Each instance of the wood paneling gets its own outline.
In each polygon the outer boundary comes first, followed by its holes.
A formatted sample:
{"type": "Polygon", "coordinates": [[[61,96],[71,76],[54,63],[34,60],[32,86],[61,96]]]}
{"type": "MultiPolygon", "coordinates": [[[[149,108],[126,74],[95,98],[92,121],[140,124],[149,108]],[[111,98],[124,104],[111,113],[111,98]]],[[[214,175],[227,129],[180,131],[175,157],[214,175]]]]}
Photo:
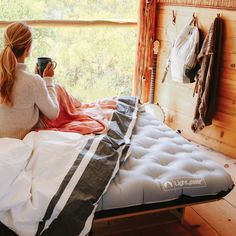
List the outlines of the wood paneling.
{"type": "Polygon", "coordinates": [[[214,149],[215,150],[236,158],[236,11],[230,11],[218,9],[197,8],[178,6],[161,5],[157,7],[157,26],[156,37],[160,42],[160,49],[158,57],[155,100],[163,107],[166,112],[167,118],[167,124],[174,129],[181,129],[182,135],[189,139],[214,149]],[[225,23],[223,52],[222,65],[221,63],[222,74],[219,87],[218,98],[216,112],[212,125],[205,128],[197,134],[193,133],[191,129],[191,124],[193,120],[197,95],[192,96],[195,84],[182,84],[172,81],[168,73],[165,83],[160,83],[163,76],[170,49],[170,44],[166,34],[166,30],[172,21],[172,12],[174,9],[176,13],[176,34],[178,34],[185,25],[189,23],[194,12],[198,16],[199,27],[205,36],[211,24],[219,12],[225,23]]]}
{"type": "Polygon", "coordinates": [[[199,6],[200,7],[217,8],[232,9],[236,10],[236,2],[233,0],[223,0],[225,1],[219,0],[158,0],[156,1],[160,4],[167,4],[174,5],[174,4],[179,6],[183,6],[187,5],[197,7],[199,6]]]}
{"type": "Polygon", "coordinates": [[[201,216],[190,207],[187,207],[185,211],[185,222],[187,225],[188,226],[192,228],[193,235],[204,236],[219,236],[218,232],[212,227],[208,224],[208,222],[204,220],[201,216]]]}
{"type": "Polygon", "coordinates": [[[201,204],[192,207],[199,215],[203,215],[203,218],[207,220],[208,224],[212,226],[220,235],[229,236],[234,236],[236,231],[236,217],[235,210],[232,210],[232,205],[225,201],[225,200],[221,200],[213,203],[201,204]],[[222,216],[222,212],[223,214],[224,212],[223,217],[222,216]]]}

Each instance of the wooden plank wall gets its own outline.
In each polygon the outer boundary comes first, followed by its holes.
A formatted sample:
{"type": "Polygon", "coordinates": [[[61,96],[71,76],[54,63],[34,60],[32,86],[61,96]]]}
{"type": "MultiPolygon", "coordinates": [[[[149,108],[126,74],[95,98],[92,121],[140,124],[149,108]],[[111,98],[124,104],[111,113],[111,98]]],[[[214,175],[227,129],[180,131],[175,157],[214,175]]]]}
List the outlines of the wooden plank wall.
{"type": "Polygon", "coordinates": [[[183,136],[189,139],[230,156],[236,158],[236,11],[225,10],[217,9],[199,8],[181,6],[157,5],[157,24],[156,37],[160,42],[160,49],[158,58],[155,100],[159,102],[166,112],[166,122],[171,128],[181,130],[183,136]],[[216,114],[212,125],[205,128],[198,134],[193,133],[191,129],[196,101],[197,96],[192,96],[195,84],[180,84],[171,80],[170,75],[167,76],[165,83],[161,83],[161,81],[168,56],[170,44],[167,39],[166,32],[172,20],[172,13],[173,9],[176,13],[176,30],[177,35],[183,27],[190,22],[194,11],[198,19],[199,26],[205,35],[218,12],[225,21],[225,35],[223,51],[222,66],[222,76],[220,86],[219,96],[216,114]]]}

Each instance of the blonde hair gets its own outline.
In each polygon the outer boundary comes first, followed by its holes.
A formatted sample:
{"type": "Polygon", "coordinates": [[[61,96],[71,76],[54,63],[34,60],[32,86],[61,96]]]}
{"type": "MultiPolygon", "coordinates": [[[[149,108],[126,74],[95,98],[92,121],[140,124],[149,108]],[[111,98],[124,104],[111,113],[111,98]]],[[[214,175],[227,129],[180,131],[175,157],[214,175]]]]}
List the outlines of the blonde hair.
{"type": "Polygon", "coordinates": [[[0,102],[11,106],[12,104],[11,96],[12,90],[15,80],[15,73],[17,62],[17,58],[23,55],[27,47],[31,46],[32,40],[32,34],[30,29],[28,25],[22,22],[14,22],[8,26],[4,32],[4,45],[3,49],[0,54],[0,102]]]}

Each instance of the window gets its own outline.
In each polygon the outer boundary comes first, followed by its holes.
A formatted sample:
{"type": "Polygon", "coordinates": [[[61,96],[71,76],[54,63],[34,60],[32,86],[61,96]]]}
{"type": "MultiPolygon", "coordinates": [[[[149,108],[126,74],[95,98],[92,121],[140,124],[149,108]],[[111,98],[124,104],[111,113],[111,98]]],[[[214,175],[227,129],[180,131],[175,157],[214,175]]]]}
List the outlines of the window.
{"type": "MultiPolygon", "coordinates": [[[[90,102],[98,98],[131,94],[135,65],[134,67],[136,49],[137,29],[137,16],[138,0],[132,0],[128,1],[120,0],[85,0],[81,1],[75,0],[49,0],[51,1],[41,0],[36,1],[28,0],[1,0],[0,11],[0,26],[4,26],[4,21],[25,20],[32,24],[34,37],[32,54],[28,62],[30,72],[33,72],[36,58],[40,56],[50,56],[56,61],[58,65],[55,71],[55,78],[57,82],[63,85],[76,97],[83,101],[90,102]],[[133,22],[129,27],[114,27],[110,26],[94,27],[78,27],[78,21],[83,20],[91,20],[95,21],[104,19],[111,21],[118,20],[133,22]],[[43,29],[38,20],[43,20],[43,29]]],[[[0,32],[2,36],[3,28],[0,27],[0,32]]],[[[2,47],[2,39],[0,45],[2,47]]]]}

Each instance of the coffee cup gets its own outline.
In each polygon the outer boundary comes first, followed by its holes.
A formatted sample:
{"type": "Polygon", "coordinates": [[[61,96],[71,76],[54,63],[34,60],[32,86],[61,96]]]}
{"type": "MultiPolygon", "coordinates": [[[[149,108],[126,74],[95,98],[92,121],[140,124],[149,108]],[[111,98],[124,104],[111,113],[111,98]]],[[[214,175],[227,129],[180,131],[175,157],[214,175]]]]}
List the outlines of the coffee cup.
{"type": "Polygon", "coordinates": [[[57,64],[54,60],[53,62],[52,59],[48,57],[41,57],[37,58],[37,61],[39,72],[40,75],[43,76],[43,72],[45,69],[48,63],[51,62],[53,66],[54,70],[56,68],[57,64]]]}

